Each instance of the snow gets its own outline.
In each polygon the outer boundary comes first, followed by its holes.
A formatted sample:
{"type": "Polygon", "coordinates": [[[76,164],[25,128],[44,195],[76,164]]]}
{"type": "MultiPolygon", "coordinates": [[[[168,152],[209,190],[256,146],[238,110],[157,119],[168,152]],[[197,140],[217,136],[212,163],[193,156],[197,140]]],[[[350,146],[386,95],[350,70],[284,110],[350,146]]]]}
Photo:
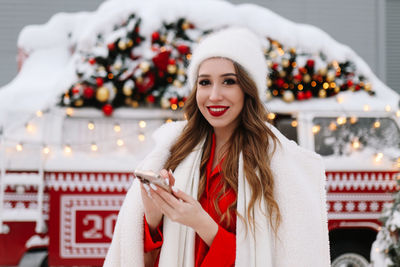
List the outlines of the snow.
{"type": "MultiPolygon", "coordinates": [[[[234,5],[228,2],[215,0],[193,1],[181,1],[175,0],[167,1],[153,0],[143,1],[121,0],[107,0],[95,12],[63,13],[56,14],[45,25],[31,25],[24,28],[19,37],[18,46],[29,54],[21,71],[12,82],[0,89],[0,128],[3,128],[8,142],[13,146],[21,140],[27,143],[24,158],[21,153],[14,156],[27,159],[37,152],[27,153],[29,143],[39,149],[46,144],[52,146],[52,153],[46,160],[45,169],[76,168],[80,170],[130,170],[147,150],[141,150],[142,154],[137,152],[109,149],[100,151],[95,155],[85,149],[74,149],[73,157],[63,154],[64,136],[66,132],[63,128],[65,117],[65,110],[57,107],[60,95],[76,81],[75,73],[76,63],[81,60],[78,51],[85,51],[89,53],[108,53],[96,44],[99,33],[106,38],[116,39],[122,32],[112,32],[115,25],[119,25],[133,13],[142,18],[140,34],[148,39],[138,49],[148,49],[151,34],[160,27],[163,21],[171,22],[183,16],[202,30],[219,28],[230,25],[247,26],[263,38],[267,36],[280,42],[286,47],[292,47],[316,55],[323,51],[328,61],[335,60],[339,61],[350,60],[355,63],[358,75],[364,75],[371,83],[376,96],[371,96],[364,92],[342,92],[338,96],[325,99],[315,99],[286,103],[276,98],[266,103],[269,111],[285,113],[299,113],[303,111],[318,112],[327,111],[349,113],[362,111],[367,104],[371,113],[384,111],[387,106],[391,107],[390,115],[399,109],[399,95],[382,83],[373,73],[366,63],[351,48],[337,42],[326,33],[314,26],[295,23],[280,16],[267,9],[251,4],[234,5]],[[24,127],[27,122],[33,123],[39,131],[35,134],[27,134],[24,127]],[[43,118],[37,118],[35,114],[37,110],[48,111],[43,118]]],[[[137,122],[140,116],[152,116],[159,119],[159,124],[172,115],[166,115],[161,111],[155,109],[142,113],[135,110],[127,111],[116,110],[112,120],[128,117],[137,122]]],[[[348,168],[350,158],[342,157],[328,158],[326,163],[348,168]]],[[[73,115],[77,118],[101,118],[102,114],[98,109],[73,115]]],[[[360,169],[363,164],[367,158],[358,157],[360,169]]],[[[153,143],[147,138],[145,146],[149,148],[153,143]]],[[[385,168],[384,160],[381,165],[370,168],[385,168]]],[[[33,160],[25,168],[38,163],[33,160]]],[[[130,137],[136,140],[136,134],[130,137]]],[[[131,146],[138,145],[132,141],[131,146]]],[[[146,130],[148,136],[151,130],[146,130]]],[[[15,164],[10,161],[9,166],[15,164]]],[[[265,38],[263,42],[267,45],[265,38]]]]}

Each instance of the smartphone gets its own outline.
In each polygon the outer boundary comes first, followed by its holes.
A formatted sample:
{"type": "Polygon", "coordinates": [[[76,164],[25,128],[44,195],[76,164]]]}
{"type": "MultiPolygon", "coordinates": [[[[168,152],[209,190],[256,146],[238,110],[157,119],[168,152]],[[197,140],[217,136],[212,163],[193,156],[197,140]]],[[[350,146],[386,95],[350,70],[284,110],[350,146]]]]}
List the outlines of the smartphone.
{"type": "Polygon", "coordinates": [[[133,173],[135,177],[139,179],[142,183],[147,184],[153,183],[154,184],[160,187],[169,192],[171,192],[171,188],[169,186],[165,181],[165,179],[160,176],[161,175],[155,173],[152,171],[147,171],[135,170],[133,173]]]}

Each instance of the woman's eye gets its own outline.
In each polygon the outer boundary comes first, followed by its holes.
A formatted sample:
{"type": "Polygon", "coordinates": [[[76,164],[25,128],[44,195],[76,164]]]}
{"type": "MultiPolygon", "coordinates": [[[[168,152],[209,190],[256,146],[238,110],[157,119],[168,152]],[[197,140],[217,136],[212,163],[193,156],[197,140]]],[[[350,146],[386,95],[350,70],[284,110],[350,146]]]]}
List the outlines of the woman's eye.
{"type": "Polygon", "coordinates": [[[236,81],[234,79],[230,78],[226,79],[225,79],[223,83],[229,85],[236,84],[236,81]]]}
{"type": "Polygon", "coordinates": [[[199,85],[204,86],[211,84],[210,83],[210,81],[208,80],[200,80],[198,83],[199,85]]]}

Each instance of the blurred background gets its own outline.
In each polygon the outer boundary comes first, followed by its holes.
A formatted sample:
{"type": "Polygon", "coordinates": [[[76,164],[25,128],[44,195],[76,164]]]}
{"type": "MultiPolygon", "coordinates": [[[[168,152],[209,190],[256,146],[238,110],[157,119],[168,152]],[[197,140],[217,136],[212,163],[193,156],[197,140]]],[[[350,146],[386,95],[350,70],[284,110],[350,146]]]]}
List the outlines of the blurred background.
{"type": "MultiPolygon", "coordinates": [[[[245,3],[253,3],[266,7],[284,17],[295,22],[315,25],[325,31],[338,41],[351,47],[360,56],[364,59],[380,79],[390,87],[400,92],[400,0],[334,0],[251,0],[247,1],[235,0],[229,1],[236,4],[245,3]]],[[[10,82],[15,76],[17,72],[17,49],[18,34],[25,25],[46,23],[55,13],[63,12],[91,11],[96,9],[104,0],[0,0],[0,87],[10,82]]]]}

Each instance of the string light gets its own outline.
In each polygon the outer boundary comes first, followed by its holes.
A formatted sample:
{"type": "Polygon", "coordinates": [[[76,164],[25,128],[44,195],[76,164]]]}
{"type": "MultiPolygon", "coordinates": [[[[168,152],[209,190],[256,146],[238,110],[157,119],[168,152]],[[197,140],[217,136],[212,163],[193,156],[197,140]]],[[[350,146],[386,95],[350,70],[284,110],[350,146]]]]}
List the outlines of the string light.
{"type": "Polygon", "coordinates": [[[338,125],[342,125],[346,123],[347,121],[346,117],[342,116],[340,117],[338,117],[337,120],[336,119],[338,125]]]}
{"type": "Polygon", "coordinates": [[[120,132],[121,130],[121,126],[117,123],[116,123],[113,128],[115,132],[120,132]]]}
{"type": "Polygon", "coordinates": [[[169,118],[164,122],[169,123],[173,121],[171,118],[169,118]]]}
{"type": "Polygon", "coordinates": [[[98,145],[97,147],[96,143],[92,143],[91,146],[91,150],[95,152],[98,150],[98,145]]]}
{"type": "Polygon", "coordinates": [[[176,110],[178,108],[177,104],[172,104],[171,107],[172,110],[176,110]]]}
{"type": "Polygon", "coordinates": [[[276,114],[271,112],[270,114],[269,112],[267,116],[269,120],[274,120],[276,118],[276,114]]]}
{"type": "Polygon", "coordinates": [[[70,154],[72,151],[72,149],[70,145],[66,145],[65,144],[64,151],[66,154],[70,154]]]}
{"type": "Polygon", "coordinates": [[[26,129],[29,133],[33,133],[35,130],[35,126],[34,125],[30,123],[26,123],[26,126],[25,124],[26,129]]]}
{"type": "Polygon", "coordinates": [[[142,142],[145,140],[145,135],[143,134],[139,134],[138,136],[138,140],[142,142]]]}
{"type": "Polygon", "coordinates": [[[390,105],[386,105],[385,107],[385,111],[388,112],[392,111],[391,110],[391,106],[390,105]]]}
{"type": "Polygon", "coordinates": [[[146,126],[146,122],[142,120],[139,122],[139,127],[141,128],[145,128],[146,126]]]}
{"type": "Polygon", "coordinates": [[[23,150],[23,146],[22,143],[18,143],[16,146],[16,150],[19,152],[21,152],[23,150]]]}
{"type": "Polygon", "coordinates": [[[319,132],[320,130],[320,126],[319,125],[315,125],[312,127],[312,131],[314,135],[315,134],[319,132]]]}
{"type": "Polygon", "coordinates": [[[124,141],[121,139],[117,139],[117,145],[119,146],[123,146],[124,145],[124,141]]]}
{"type": "Polygon", "coordinates": [[[335,131],[337,128],[337,127],[336,123],[332,121],[329,126],[329,128],[331,131],[335,131]]]}
{"type": "Polygon", "coordinates": [[[88,125],[88,129],[90,130],[94,130],[95,126],[96,125],[92,122],[89,122],[88,125]]]}
{"type": "Polygon", "coordinates": [[[380,152],[376,154],[374,158],[374,161],[377,163],[381,162],[383,158],[383,153],[380,152]]]}
{"type": "Polygon", "coordinates": [[[352,143],[352,147],[357,150],[358,149],[361,147],[361,143],[360,143],[358,138],[355,138],[352,143]]]}
{"type": "Polygon", "coordinates": [[[358,118],[354,116],[353,115],[350,119],[350,123],[353,124],[355,124],[358,120],[358,118]]]}
{"type": "Polygon", "coordinates": [[[66,115],[68,116],[72,116],[74,112],[74,109],[69,107],[69,108],[66,109],[66,115]]]}
{"type": "Polygon", "coordinates": [[[293,120],[291,123],[292,128],[293,127],[297,127],[298,125],[298,124],[297,120],[293,120]]]}
{"type": "Polygon", "coordinates": [[[396,116],[399,117],[400,117],[400,110],[397,110],[396,112],[396,116]]]}
{"type": "Polygon", "coordinates": [[[373,125],[374,128],[379,128],[381,125],[380,121],[375,121],[373,125]]]}
{"type": "Polygon", "coordinates": [[[50,149],[47,145],[43,147],[42,152],[45,154],[49,154],[50,153],[50,149]]]}
{"type": "Polygon", "coordinates": [[[39,109],[36,113],[37,118],[38,117],[42,117],[43,116],[43,112],[40,110],[39,109]]]}
{"type": "Polygon", "coordinates": [[[366,104],[366,105],[363,106],[363,110],[366,112],[370,110],[370,106],[366,104]]]}
{"type": "Polygon", "coordinates": [[[342,96],[338,96],[337,98],[336,96],[336,100],[339,104],[343,103],[344,99],[342,96]]]}

